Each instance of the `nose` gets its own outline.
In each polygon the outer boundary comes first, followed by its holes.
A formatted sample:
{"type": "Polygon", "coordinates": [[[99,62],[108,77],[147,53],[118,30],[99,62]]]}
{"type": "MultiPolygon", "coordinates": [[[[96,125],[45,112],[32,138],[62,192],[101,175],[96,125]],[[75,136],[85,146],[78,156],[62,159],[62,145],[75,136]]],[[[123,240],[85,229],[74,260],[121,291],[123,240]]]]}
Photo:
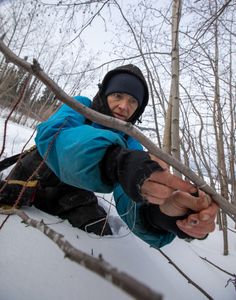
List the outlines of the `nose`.
{"type": "Polygon", "coordinates": [[[123,100],[119,102],[119,108],[124,111],[126,110],[127,112],[128,108],[128,101],[125,99],[123,99],[123,100]]]}

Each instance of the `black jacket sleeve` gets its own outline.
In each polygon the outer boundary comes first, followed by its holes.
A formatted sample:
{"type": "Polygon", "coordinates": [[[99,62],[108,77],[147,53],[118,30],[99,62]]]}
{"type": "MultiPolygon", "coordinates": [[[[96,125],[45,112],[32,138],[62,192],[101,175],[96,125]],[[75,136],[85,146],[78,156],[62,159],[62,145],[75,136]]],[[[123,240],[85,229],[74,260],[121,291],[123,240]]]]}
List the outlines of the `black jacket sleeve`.
{"type": "Polygon", "coordinates": [[[113,145],[108,148],[100,166],[103,181],[107,184],[112,185],[119,182],[127,195],[136,202],[144,202],[141,206],[140,213],[140,217],[143,224],[147,229],[153,232],[159,233],[168,231],[173,233],[183,239],[193,239],[192,237],[186,234],[179,229],[176,224],[176,220],[181,220],[187,218],[188,214],[176,217],[171,217],[161,212],[159,206],[145,202],[140,192],[140,188],[144,181],[155,171],[163,171],[162,167],[156,162],[150,159],[149,154],[143,151],[125,149],[118,145],[113,145]]]}
{"type": "Polygon", "coordinates": [[[108,148],[100,166],[101,168],[102,178],[105,183],[112,185],[116,183],[120,183],[125,192],[129,197],[136,202],[144,201],[144,200],[140,192],[140,188],[145,180],[150,177],[151,174],[156,171],[163,171],[160,165],[156,162],[150,159],[149,154],[143,151],[125,149],[118,145],[113,145],[108,148]]]}

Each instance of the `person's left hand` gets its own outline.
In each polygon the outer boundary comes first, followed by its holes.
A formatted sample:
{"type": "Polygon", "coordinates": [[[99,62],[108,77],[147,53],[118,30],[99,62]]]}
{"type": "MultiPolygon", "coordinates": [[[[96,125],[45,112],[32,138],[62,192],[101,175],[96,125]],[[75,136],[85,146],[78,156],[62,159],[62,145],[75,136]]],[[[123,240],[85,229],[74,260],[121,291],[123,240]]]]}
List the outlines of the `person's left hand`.
{"type": "Polygon", "coordinates": [[[219,208],[217,204],[215,202],[211,202],[211,203],[207,208],[202,210],[199,212],[191,214],[185,219],[183,220],[178,220],[176,223],[179,229],[183,231],[185,233],[195,238],[199,238],[199,239],[203,238],[209,233],[214,231],[215,227],[215,221],[217,213],[219,208]]]}
{"type": "Polygon", "coordinates": [[[210,232],[214,231],[215,227],[215,220],[218,210],[218,205],[214,202],[212,200],[209,195],[199,190],[199,196],[197,197],[191,195],[187,193],[180,191],[175,191],[169,199],[164,204],[160,205],[161,212],[169,216],[182,216],[190,211],[194,211],[187,218],[182,220],[178,220],[176,223],[179,229],[189,235],[195,238],[203,238],[210,232]]]}

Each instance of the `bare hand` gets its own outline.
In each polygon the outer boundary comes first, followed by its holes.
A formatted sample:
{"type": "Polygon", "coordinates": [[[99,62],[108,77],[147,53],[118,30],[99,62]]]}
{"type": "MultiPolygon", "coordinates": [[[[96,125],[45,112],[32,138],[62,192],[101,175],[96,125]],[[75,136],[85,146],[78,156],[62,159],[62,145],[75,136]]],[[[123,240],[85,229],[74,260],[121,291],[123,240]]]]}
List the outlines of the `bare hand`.
{"type": "Polygon", "coordinates": [[[202,191],[199,191],[199,197],[195,197],[190,195],[190,194],[179,191],[175,191],[172,195],[164,204],[160,206],[160,210],[164,213],[170,216],[181,216],[185,214],[191,210],[196,212],[189,215],[186,219],[182,220],[178,220],[176,223],[180,230],[191,236],[195,238],[203,238],[210,232],[214,231],[215,227],[215,220],[218,210],[218,205],[211,200],[210,196],[206,194],[202,191]]]}
{"type": "Polygon", "coordinates": [[[189,193],[184,192],[177,190],[179,191],[174,191],[167,201],[166,201],[161,205],[160,206],[160,210],[165,214],[169,216],[182,216],[191,211],[199,212],[205,209],[209,206],[212,201],[209,195],[208,195],[202,191],[199,190],[199,195],[198,197],[190,195],[189,193]]]}
{"type": "Polygon", "coordinates": [[[176,224],[179,228],[181,230],[187,234],[195,238],[203,238],[209,233],[214,231],[215,227],[215,219],[219,208],[217,204],[213,201],[207,208],[197,213],[192,214],[188,216],[189,217],[183,220],[178,220],[176,224]]]}
{"type": "Polygon", "coordinates": [[[189,182],[185,181],[169,172],[169,169],[167,164],[156,157],[150,154],[151,159],[157,162],[165,171],[157,171],[153,173],[148,179],[144,181],[143,185],[141,187],[141,193],[146,200],[151,203],[156,204],[162,204],[167,201],[174,191],[178,190],[189,193],[195,193],[197,190],[195,186],[189,182]]]}

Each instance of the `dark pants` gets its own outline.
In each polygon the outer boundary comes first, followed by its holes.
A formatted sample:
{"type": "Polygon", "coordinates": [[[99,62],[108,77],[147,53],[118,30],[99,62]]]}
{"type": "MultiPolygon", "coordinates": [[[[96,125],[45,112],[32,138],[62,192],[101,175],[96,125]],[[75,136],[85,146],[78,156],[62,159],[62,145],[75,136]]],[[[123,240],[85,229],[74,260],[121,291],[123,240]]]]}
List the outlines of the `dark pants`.
{"type": "MultiPolygon", "coordinates": [[[[33,199],[33,205],[38,208],[50,214],[56,215],[64,219],[67,219],[73,226],[98,234],[104,234],[102,235],[112,234],[109,224],[104,225],[106,222],[106,213],[104,209],[98,205],[98,200],[94,193],[89,191],[77,188],[66,184],[60,181],[58,177],[48,168],[46,164],[42,162],[42,159],[37,150],[35,149],[24,157],[21,161],[19,161],[7,179],[14,180],[26,181],[34,174],[31,180],[37,180],[38,183],[36,188],[27,187],[19,202],[20,205],[24,205],[33,199]]],[[[0,203],[9,204],[13,204],[17,198],[22,187],[22,186],[9,184],[2,192],[0,199],[0,203]]]]}

